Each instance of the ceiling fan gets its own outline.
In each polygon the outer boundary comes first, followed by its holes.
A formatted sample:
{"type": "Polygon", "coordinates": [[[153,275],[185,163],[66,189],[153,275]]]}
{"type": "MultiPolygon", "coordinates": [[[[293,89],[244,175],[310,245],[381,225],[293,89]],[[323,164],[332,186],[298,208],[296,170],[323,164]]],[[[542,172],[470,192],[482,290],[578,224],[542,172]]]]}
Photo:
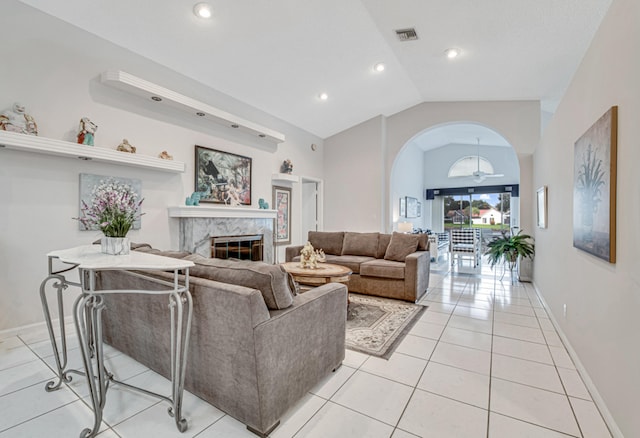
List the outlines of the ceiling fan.
{"type": "Polygon", "coordinates": [[[487,178],[495,178],[504,177],[504,174],[490,173],[485,172],[480,169],[480,140],[481,139],[477,138],[477,155],[476,159],[477,161],[477,166],[476,170],[469,175],[461,175],[457,177],[470,177],[474,178],[474,182],[479,183],[483,182],[487,178]]]}

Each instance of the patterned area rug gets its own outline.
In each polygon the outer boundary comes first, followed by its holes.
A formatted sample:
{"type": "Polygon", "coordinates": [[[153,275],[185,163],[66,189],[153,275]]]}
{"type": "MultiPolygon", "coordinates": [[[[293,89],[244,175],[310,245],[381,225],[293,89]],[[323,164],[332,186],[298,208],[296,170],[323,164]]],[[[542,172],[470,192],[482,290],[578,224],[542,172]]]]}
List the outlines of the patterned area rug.
{"type": "Polygon", "coordinates": [[[388,359],[400,342],[419,318],[418,318],[427,307],[402,301],[350,293],[350,303],[348,309],[346,328],[346,347],[352,350],[383,358],[388,359]]]}

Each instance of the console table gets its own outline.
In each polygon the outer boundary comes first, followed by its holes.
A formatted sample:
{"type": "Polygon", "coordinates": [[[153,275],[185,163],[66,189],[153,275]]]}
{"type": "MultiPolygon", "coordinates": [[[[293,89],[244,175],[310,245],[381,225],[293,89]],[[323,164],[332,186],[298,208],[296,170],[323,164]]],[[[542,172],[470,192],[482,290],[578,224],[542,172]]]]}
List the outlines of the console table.
{"type": "Polygon", "coordinates": [[[169,415],[173,416],[178,430],[183,433],[187,428],[187,422],[181,413],[187,355],[192,315],[192,299],[189,289],[189,270],[194,264],[189,261],[133,251],[128,255],[109,255],[101,253],[99,245],[87,245],[63,250],[53,251],[48,254],[48,275],[40,285],[40,295],[57,367],[58,381],[50,381],[45,385],[46,392],[58,389],[62,383],[71,381],[70,373],[86,376],[94,412],[94,427],[84,429],[80,434],[81,438],[94,437],[99,431],[109,383],[113,382],[161,399],[170,403],[169,415]],[[118,381],[104,367],[101,312],[105,307],[102,295],[119,293],[154,294],[168,294],[171,340],[171,369],[172,395],[168,397],[118,381]],[[103,270],[133,270],[140,271],[151,270],[174,271],[174,281],[164,290],[96,290],[96,275],[103,270]],[[63,292],[71,285],[81,288],[81,293],[74,302],[73,315],[82,354],[84,372],[67,368],[67,353],[64,323],[63,292]],[[60,328],[60,349],[56,340],[45,287],[51,281],[55,281],[52,285],[57,291],[57,297],[60,328]],[[68,280],[63,274],[77,269],[80,281],[76,282],[68,280]],[[54,264],[64,264],[60,269],[54,271],[54,264]],[[183,285],[179,281],[179,274],[184,272],[183,285]]]}

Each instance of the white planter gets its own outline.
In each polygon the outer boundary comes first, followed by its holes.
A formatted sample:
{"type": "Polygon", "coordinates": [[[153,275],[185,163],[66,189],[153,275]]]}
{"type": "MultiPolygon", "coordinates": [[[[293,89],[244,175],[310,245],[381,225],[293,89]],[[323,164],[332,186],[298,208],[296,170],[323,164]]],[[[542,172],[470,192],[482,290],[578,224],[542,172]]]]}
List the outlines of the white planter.
{"type": "Polygon", "coordinates": [[[105,236],[101,238],[101,249],[102,253],[114,255],[125,255],[130,253],[130,239],[126,237],[107,237],[105,236]]]}

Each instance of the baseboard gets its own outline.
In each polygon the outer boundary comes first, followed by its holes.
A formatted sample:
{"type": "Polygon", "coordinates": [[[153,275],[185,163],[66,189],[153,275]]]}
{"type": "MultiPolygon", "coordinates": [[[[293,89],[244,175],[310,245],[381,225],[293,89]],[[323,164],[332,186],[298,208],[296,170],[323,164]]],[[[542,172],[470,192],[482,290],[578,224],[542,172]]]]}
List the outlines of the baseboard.
{"type": "Polygon", "coordinates": [[[574,363],[578,372],[582,378],[593,400],[600,412],[611,433],[614,438],[625,438],[615,421],[613,417],[608,409],[604,400],[601,396],[583,364],[580,361],[579,357],[561,328],[550,309],[534,280],[532,284],[561,340],[574,363]]]}
{"type": "MultiPolygon", "coordinates": [[[[15,336],[26,335],[42,330],[47,330],[47,324],[43,321],[41,322],[22,326],[3,330],[0,331],[0,340],[15,336]]],[[[68,315],[65,319],[65,325],[73,322],[73,317],[68,315]]],[[[54,319],[52,322],[54,327],[58,327],[58,319],[54,319]]]]}

